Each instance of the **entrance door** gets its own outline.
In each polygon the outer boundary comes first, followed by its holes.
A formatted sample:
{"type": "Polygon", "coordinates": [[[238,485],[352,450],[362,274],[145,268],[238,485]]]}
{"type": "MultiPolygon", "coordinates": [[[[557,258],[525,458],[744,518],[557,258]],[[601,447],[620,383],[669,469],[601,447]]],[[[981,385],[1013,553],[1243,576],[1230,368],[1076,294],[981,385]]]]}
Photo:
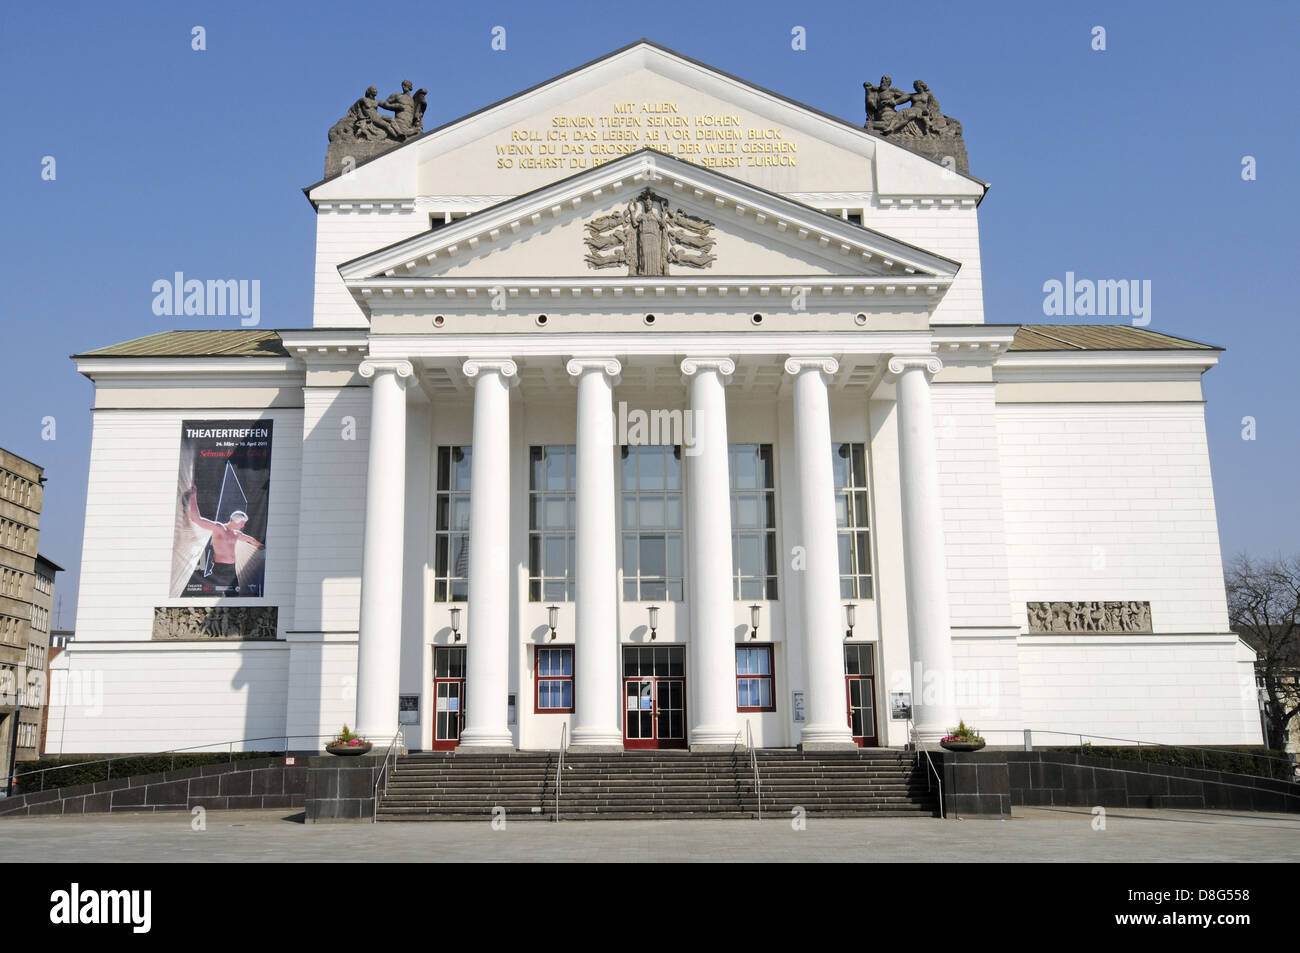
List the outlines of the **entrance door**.
{"type": "Polygon", "coordinates": [[[878,744],[875,711],[873,644],[845,643],[846,692],[849,722],[855,743],[863,747],[874,747],[878,744]]]}
{"type": "Polygon", "coordinates": [[[685,748],[686,744],[684,646],[636,646],[624,648],[624,745],[629,749],[685,748]]]}
{"type": "Polygon", "coordinates": [[[458,745],[464,723],[465,711],[465,647],[434,647],[434,701],[435,720],[432,743],[432,750],[454,750],[458,745]]]}

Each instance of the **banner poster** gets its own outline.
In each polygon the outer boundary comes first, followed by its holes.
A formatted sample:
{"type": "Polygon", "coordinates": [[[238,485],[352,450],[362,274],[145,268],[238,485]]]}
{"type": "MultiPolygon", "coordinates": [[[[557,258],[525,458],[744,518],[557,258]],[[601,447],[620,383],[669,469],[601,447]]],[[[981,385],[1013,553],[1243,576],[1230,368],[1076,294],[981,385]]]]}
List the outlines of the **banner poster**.
{"type": "Polygon", "coordinates": [[[170,596],[175,597],[263,597],[273,420],[183,420],[182,425],[170,596]]]}

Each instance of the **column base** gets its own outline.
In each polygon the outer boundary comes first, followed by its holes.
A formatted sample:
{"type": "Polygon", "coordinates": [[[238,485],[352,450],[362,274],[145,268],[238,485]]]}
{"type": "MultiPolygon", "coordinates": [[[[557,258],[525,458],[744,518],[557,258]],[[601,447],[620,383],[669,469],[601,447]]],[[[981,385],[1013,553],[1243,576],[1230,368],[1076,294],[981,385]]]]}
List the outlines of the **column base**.
{"type": "Polygon", "coordinates": [[[516,751],[513,741],[513,736],[508,732],[491,732],[481,731],[472,733],[467,731],[462,734],[457,751],[464,750],[468,753],[512,753],[516,751]]]}
{"type": "Polygon", "coordinates": [[[801,731],[799,749],[805,751],[840,751],[857,750],[857,746],[848,727],[837,725],[807,725],[801,731]]]}
{"type": "Polygon", "coordinates": [[[802,752],[830,752],[839,751],[844,752],[860,750],[858,745],[852,741],[847,742],[835,741],[815,741],[811,742],[803,742],[797,747],[802,752]]]}
{"type": "Polygon", "coordinates": [[[743,747],[742,735],[740,731],[735,728],[708,726],[700,726],[690,731],[688,737],[688,746],[691,751],[712,750],[725,750],[729,751],[738,746],[743,747]]]}
{"type": "Polygon", "coordinates": [[[570,735],[570,748],[586,751],[600,751],[623,750],[623,736],[621,731],[584,728],[576,728],[570,735]]]}

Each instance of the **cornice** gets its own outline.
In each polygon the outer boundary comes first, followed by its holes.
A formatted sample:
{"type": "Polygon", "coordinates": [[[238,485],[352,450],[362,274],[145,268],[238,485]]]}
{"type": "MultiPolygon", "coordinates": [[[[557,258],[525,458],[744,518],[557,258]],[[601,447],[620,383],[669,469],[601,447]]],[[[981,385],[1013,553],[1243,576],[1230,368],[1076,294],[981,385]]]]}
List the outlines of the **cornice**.
{"type": "Polygon", "coordinates": [[[934,309],[953,282],[949,276],[895,276],[873,277],[854,275],[785,276],[672,276],[651,277],[417,278],[378,278],[352,279],[345,282],[365,307],[380,313],[444,310],[453,307],[488,309],[490,300],[504,290],[508,302],[515,302],[518,310],[530,310],[538,302],[627,301],[635,299],[702,302],[789,299],[801,288],[808,295],[854,307],[868,307],[872,304],[907,302],[924,311],[934,309]]]}
{"type": "Polygon", "coordinates": [[[994,382],[1058,380],[1102,380],[1120,378],[1148,380],[1196,379],[1218,363],[1220,352],[1211,349],[1189,349],[1089,351],[1008,351],[999,357],[993,368],[994,382]]]}

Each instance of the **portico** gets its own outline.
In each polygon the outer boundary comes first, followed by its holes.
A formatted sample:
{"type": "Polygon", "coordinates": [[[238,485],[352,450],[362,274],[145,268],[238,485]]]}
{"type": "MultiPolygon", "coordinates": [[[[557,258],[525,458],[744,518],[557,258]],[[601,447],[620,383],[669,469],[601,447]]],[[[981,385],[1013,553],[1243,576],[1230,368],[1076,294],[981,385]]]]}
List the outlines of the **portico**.
{"type": "MultiPolygon", "coordinates": [[[[399,369],[411,365],[410,386],[430,395],[431,418],[468,422],[470,461],[468,584],[458,642],[466,651],[462,747],[495,749],[557,744],[554,730],[521,731],[519,721],[555,718],[569,725],[569,744],[578,749],[610,750],[624,747],[626,709],[619,703],[625,647],[681,646],[687,694],[686,717],[691,748],[731,748],[743,734],[744,719],[766,717],[737,711],[735,647],[747,643],[751,600],[739,597],[732,560],[734,479],[729,476],[728,449],[743,441],[773,446],[785,467],[775,488],[782,541],[774,566],[777,598],[762,601],[759,646],[776,647],[774,680],[789,685],[792,668],[802,669],[805,722],[792,730],[759,732],[760,743],[799,744],[813,750],[854,747],[845,705],[844,656],[846,624],[843,600],[832,460],[847,434],[833,432],[832,419],[858,415],[864,433],[873,407],[893,405],[900,423],[928,412],[928,387],[938,359],[885,353],[790,354],[791,337],[736,343],[742,354],[690,356],[638,347],[631,355],[615,333],[586,355],[548,354],[541,335],[493,358],[451,357],[440,340],[436,355],[405,343],[407,357],[375,360],[397,382],[399,369]],[[689,446],[681,447],[685,587],[679,599],[625,599],[622,539],[626,532],[615,406],[689,410],[689,446]],[[528,588],[537,566],[511,565],[512,558],[529,557],[529,539],[537,526],[514,501],[528,496],[529,446],[572,446],[573,600],[561,600],[560,623],[552,640],[545,610],[553,601],[528,588]],[[537,650],[572,649],[572,708],[566,713],[509,719],[533,702],[537,650]],[[917,386],[890,387],[892,366],[917,366],[917,386]],[[458,369],[461,377],[454,392],[431,383],[458,369]],[[647,608],[658,602],[661,627],[650,637],[647,608]],[[529,434],[542,416],[547,424],[536,445],[529,434]],[[728,437],[728,420],[744,421],[737,435],[728,437]],[[523,427],[512,431],[511,413],[523,415],[523,427]]],[[[407,441],[406,403],[375,397],[369,455],[384,499],[366,504],[381,515],[404,495],[435,496],[437,485],[401,487],[401,446],[407,441]]],[[[917,440],[935,437],[900,431],[898,483],[906,515],[902,545],[942,560],[944,544],[932,487],[917,476],[917,440]]],[[[919,662],[926,671],[949,668],[947,615],[913,599],[934,600],[923,581],[903,584],[909,615],[926,621],[932,639],[908,643],[908,655],[894,663],[902,671],[919,662]]],[[[402,576],[384,563],[400,533],[367,535],[361,592],[388,590],[385,605],[413,604],[400,593],[402,576]]],[[[358,655],[380,655],[399,641],[403,621],[391,615],[368,628],[364,614],[358,655]]],[[[358,711],[397,711],[398,679],[358,681],[358,711]]],[[[431,647],[449,641],[438,622],[456,602],[424,603],[431,647]]],[[[859,634],[876,628],[874,598],[857,600],[859,634]]],[[[983,347],[990,360],[1005,343],[991,333],[983,347]]],[[[928,711],[920,728],[945,717],[928,711]]],[[[429,746],[408,734],[408,746],[429,746]]],[[[448,438],[430,435],[430,448],[448,438]]]]}

